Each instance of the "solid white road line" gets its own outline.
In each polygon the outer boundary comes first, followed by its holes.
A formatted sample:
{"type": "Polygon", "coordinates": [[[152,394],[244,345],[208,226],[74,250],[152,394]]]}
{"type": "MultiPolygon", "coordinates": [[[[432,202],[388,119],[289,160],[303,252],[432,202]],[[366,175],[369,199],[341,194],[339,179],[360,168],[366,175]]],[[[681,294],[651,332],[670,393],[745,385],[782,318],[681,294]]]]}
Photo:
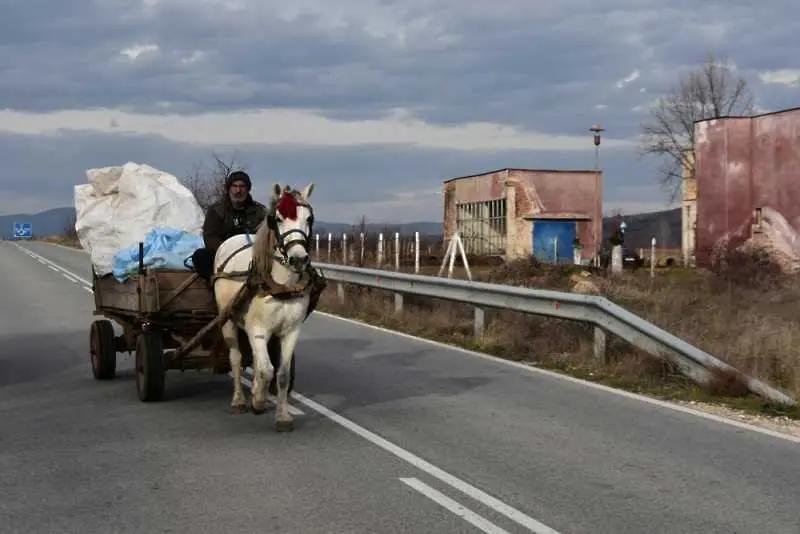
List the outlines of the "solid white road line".
{"type": "Polygon", "coordinates": [[[510,534],[509,532],[501,528],[483,517],[460,504],[432,487],[417,479],[412,477],[400,477],[401,483],[402,482],[430,499],[449,511],[468,522],[486,534],[510,534]]]}
{"type": "MultiPolygon", "coordinates": [[[[327,418],[430,475],[526,528],[537,534],[559,534],[558,532],[498,499],[445,471],[391,442],[366,429],[320,404],[295,391],[291,395],[294,399],[327,418]]],[[[68,271],[61,269],[89,286],[89,282],[68,271]]],[[[44,259],[50,264],[49,260],[44,259]]]]}
{"type": "Polygon", "coordinates": [[[297,392],[292,392],[293,398],[315,411],[392,454],[459,491],[535,533],[540,534],[558,534],[558,532],[505,503],[419,457],[391,442],[366,429],[361,426],[297,392]]]}
{"type": "Polygon", "coordinates": [[[357,320],[328,313],[317,310],[313,313],[360,327],[372,329],[384,333],[402,337],[427,344],[512,367],[530,373],[543,375],[569,382],[588,388],[597,390],[667,409],[739,428],[796,443],[800,443],[800,437],[742,422],[658,399],[592,382],[507,359],[424,338],[374,325],[357,320]]]}

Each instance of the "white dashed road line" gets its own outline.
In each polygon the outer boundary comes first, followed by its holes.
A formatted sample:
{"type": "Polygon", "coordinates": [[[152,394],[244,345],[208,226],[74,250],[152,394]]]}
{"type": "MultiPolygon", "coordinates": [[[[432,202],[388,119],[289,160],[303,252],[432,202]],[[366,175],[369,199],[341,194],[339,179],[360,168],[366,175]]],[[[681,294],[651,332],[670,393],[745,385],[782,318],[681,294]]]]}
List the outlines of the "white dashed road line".
{"type": "Polygon", "coordinates": [[[400,481],[435,502],[455,515],[463,519],[482,531],[487,534],[511,534],[503,529],[476,513],[470,510],[454,500],[416,478],[410,477],[401,477],[400,481]]]}

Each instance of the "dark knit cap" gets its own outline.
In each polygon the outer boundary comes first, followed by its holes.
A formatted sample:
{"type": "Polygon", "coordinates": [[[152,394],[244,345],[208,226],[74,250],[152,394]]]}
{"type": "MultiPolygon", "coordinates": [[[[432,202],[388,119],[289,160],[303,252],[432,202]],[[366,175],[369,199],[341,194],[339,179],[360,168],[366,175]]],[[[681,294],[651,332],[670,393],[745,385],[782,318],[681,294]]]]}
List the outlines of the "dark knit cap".
{"type": "Polygon", "coordinates": [[[251,179],[247,173],[243,171],[234,171],[228,175],[225,184],[226,189],[229,189],[234,181],[240,181],[245,183],[249,190],[252,186],[251,179]]]}

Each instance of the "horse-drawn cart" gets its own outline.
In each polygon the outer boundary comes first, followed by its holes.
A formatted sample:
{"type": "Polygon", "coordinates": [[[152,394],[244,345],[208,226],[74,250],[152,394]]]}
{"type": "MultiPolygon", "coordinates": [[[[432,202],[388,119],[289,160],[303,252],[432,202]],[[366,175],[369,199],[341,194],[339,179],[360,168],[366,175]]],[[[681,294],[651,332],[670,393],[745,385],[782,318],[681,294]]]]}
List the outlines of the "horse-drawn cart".
{"type": "MultiPolygon", "coordinates": [[[[231,371],[227,347],[220,331],[222,320],[207,282],[195,272],[178,270],[153,270],[143,265],[143,244],[139,243],[139,271],[120,283],[113,275],[98,276],[93,270],[93,285],[95,305],[94,315],[105,316],[92,323],[90,333],[90,355],[93,374],[96,380],[109,380],[115,377],[117,352],[135,353],[136,385],[139,399],[145,402],[162,400],[164,395],[166,372],[170,370],[210,370],[214,374],[227,374],[231,371]],[[116,337],[110,318],[122,327],[123,333],[116,337]]],[[[251,350],[243,350],[243,367],[251,366],[252,360],[251,350]]],[[[294,365],[291,369],[291,390],[294,380],[294,365]]],[[[249,349],[249,344],[239,336],[244,348],[249,349]]],[[[270,343],[270,349],[274,350],[279,345],[270,343]]],[[[269,390],[274,391],[274,378],[269,390]]]]}

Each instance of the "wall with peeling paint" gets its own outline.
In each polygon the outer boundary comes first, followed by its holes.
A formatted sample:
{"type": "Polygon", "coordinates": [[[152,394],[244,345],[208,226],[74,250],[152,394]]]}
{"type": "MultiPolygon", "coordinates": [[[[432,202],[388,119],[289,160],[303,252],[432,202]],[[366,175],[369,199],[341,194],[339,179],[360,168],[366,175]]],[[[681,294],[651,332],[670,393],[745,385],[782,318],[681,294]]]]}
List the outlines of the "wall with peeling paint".
{"type": "Polygon", "coordinates": [[[694,167],[697,192],[696,237],[696,265],[709,267],[715,247],[721,246],[725,238],[730,239],[733,246],[751,237],[751,229],[757,208],[770,207],[780,212],[794,229],[800,229],[800,107],[754,117],[713,119],[695,123],[694,167]]]}
{"type": "Polygon", "coordinates": [[[449,238],[456,230],[457,204],[465,202],[479,202],[502,198],[506,198],[507,228],[506,256],[511,259],[532,255],[532,231],[536,218],[585,218],[577,223],[579,241],[583,246],[582,257],[589,260],[596,255],[602,238],[602,171],[543,170],[521,169],[502,169],[476,175],[451,179],[444,183],[444,235],[449,238]]]}

